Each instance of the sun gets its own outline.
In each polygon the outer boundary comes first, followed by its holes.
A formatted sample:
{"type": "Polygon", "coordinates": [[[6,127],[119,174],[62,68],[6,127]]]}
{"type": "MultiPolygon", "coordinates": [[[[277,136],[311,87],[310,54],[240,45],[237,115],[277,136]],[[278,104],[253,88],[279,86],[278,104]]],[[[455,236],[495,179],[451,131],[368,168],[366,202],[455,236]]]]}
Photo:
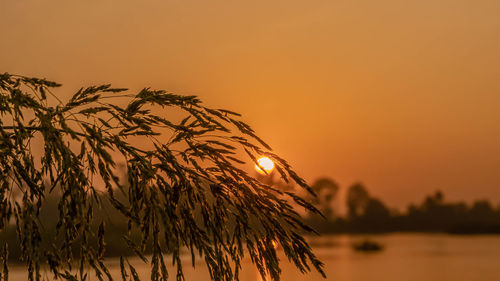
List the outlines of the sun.
{"type": "Polygon", "coordinates": [[[257,160],[257,162],[261,167],[260,167],[256,164],[255,167],[256,171],[262,174],[269,174],[274,168],[274,162],[270,159],[267,157],[262,157],[257,160]],[[260,168],[263,167],[264,171],[260,168]]]}

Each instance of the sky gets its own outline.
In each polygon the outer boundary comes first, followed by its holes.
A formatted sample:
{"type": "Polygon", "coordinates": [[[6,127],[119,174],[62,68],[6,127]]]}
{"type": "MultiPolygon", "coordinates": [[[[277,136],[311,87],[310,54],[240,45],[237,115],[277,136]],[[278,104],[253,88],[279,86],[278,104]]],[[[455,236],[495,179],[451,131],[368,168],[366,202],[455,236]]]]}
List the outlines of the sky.
{"type": "Polygon", "coordinates": [[[105,0],[74,1],[0,0],[0,71],[47,78],[63,83],[64,87],[58,93],[68,98],[78,87],[106,83],[135,90],[148,86],[186,95],[197,95],[209,106],[229,109],[242,113],[246,121],[309,182],[325,176],[336,180],[343,189],[358,181],[364,183],[372,194],[400,209],[410,202],[420,202],[426,195],[440,188],[449,200],[474,200],[484,198],[500,204],[500,30],[500,2],[485,0],[470,1],[460,0],[298,1],[241,1],[163,0],[159,1],[105,0]]]}

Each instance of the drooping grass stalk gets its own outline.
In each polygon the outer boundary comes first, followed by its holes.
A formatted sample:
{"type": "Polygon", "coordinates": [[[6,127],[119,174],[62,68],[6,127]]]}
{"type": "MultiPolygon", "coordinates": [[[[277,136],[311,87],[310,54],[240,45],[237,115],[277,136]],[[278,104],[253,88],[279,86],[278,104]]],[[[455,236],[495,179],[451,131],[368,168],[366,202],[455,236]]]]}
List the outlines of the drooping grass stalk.
{"type": "MultiPolygon", "coordinates": [[[[125,90],[105,85],[82,88],[65,102],[55,96],[51,90],[61,85],[42,79],[6,74],[0,74],[0,233],[14,222],[18,233],[18,245],[22,251],[22,260],[28,267],[29,280],[40,280],[40,266],[45,264],[56,277],[68,280],[88,280],[88,267],[101,280],[113,280],[104,262],[106,243],[106,226],[101,215],[104,203],[113,207],[127,223],[127,232],[123,234],[123,243],[146,261],[145,253],[150,251],[151,280],[167,280],[166,254],[177,268],[170,276],[178,280],[184,280],[180,252],[184,248],[191,252],[193,265],[197,257],[204,259],[212,280],[237,280],[243,256],[247,254],[263,276],[267,275],[279,281],[280,269],[274,243],[278,242],[289,259],[303,272],[315,269],[323,274],[322,264],[314,255],[301,234],[313,231],[302,223],[290,200],[312,211],[316,209],[296,195],[265,184],[245,172],[239,151],[255,163],[259,154],[271,158],[283,180],[291,180],[311,193],[309,186],[294,172],[286,161],[275,154],[236,113],[227,110],[206,108],[196,96],[183,96],[146,88],[134,95],[125,90]],[[43,233],[47,230],[38,218],[48,193],[60,193],[54,235],[48,237],[43,233]],[[175,110],[181,110],[187,117],[177,122],[170,115],[175,110]],[[125,107],[113,103],[115,99],[127,100],[125,107]],[[125,169],[116,168],[122,159],[125,169]],[[134,239],[133,233],[138,234],[140,239],[134,239]]],[[[123,280],[138,279],[136,270],[123,256],[120,261],[123,280]]],[[[5,249],[2,277],[8,277],[5,249]]]]}

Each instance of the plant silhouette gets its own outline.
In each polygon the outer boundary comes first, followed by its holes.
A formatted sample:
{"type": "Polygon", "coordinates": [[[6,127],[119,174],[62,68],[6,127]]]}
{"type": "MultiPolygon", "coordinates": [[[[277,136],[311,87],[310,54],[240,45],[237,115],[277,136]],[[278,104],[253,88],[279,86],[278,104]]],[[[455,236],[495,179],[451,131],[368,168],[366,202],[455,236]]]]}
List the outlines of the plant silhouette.
{"type": "MultiPolygon", "coordinates": [[[[89,267],[100,280],[113,280],[104,262],[106,246],[106,224],[101,215],[104,203],[116,210],[127,224],[122,242],[151,265],[151,280],[166,280],[168,276],[165,257],[167,253],[176,267],[174,277],[178,280],[184,279],[180,253],[183,248],[191,252],[193,265],[197,257],[204,259],[212,280],[237,280],[243,255],[247,253],[261,274],[279,280],[280,268],[274,243],[278,242],[288,258],[303,272],[315,269],[324,275],[321,264],[301,235],[313,230],[303,223],[288,199],[314,212],[315,208],[291,192],[283,192],[248,175],[240,166],[246,162],[238,157],[239,150],[253,162],[262,154],[275,162],[275,168],[285,181],[292,181],[312,193],[306,182],[294,172],[286,161],[273,153],[248,125],[239,119],[239,114],[227,110],[206,108],[196,96],[183,96],[146,88],[135,95],[126,90],[105,85],[82,88],[66,102],[61,101],[51,91],[60,84],[46,80],[5,73],[0,76],[0,232],[12,224],[16,225],[22,261],[27,265],[29,280],[40,280],[43,263],[58,278],[69,280],[89,280],[89,267]],[[53,236],[42,235],[46,229],[39,217],[46,198],[50,193],[59,194],[53,236]],[[187,116],[178,122],[168,118],[175,109],[187,116]],[[120,176],[119,161],[124,161],[125,178],[120,176]],[[41,146],[41,152],[37,153],[33,146],[41,146]],[[149,248],[150,258],[144,256],[149,248]]],[[[120,257],[122,279],[138,280],[137,272],[125,257],[120,257]]],[[[3,245],[3,277],[8,278],[7,249],[3,245]]]]}

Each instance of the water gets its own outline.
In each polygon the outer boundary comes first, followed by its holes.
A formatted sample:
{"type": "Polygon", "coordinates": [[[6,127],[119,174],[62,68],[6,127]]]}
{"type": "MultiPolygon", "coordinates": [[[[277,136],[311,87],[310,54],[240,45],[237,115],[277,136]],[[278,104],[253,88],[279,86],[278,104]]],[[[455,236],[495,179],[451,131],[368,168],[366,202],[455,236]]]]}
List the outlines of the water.
{"type": "MultiPolygon", "coordinates": [[[[325,236],[309,240],[313,243],[317,255],[325,264],[327,280],[344,281],[468,281],[487,281],[500,280],[500,236],[456,236],[441,234],[388,234],[390,235],[360,236],[341,235],[337,236],[325,236]],[[350,245],[368,238],[385,246],[383,251],[372,253],[355,252],[350,245]]],[[[325,280],[317,273],[303,275],[282,257],[282,281],[325,280]]],[[[186,280],[201,281],[210,279],[203,262],[197,263],[194,269],[190,266],[190,258],[185,256],[185,270],[186,280]]],[[[263,281],[248,260],[243,266],[244,268],[240,280],[245,281],[263,281]]],[[[24,268],[11,268],[10,280],[17,281],[26,280],[26,273],[24,268]]],[[[136,266],[143,280],[148,280],[149,272],[148,266],[136,266]]],[[[119,263],[115,260],[109,260],[113,276],[119,277],[119,263]]],[[[134,260],[137,265],[141,262],[134,260]]]]}

